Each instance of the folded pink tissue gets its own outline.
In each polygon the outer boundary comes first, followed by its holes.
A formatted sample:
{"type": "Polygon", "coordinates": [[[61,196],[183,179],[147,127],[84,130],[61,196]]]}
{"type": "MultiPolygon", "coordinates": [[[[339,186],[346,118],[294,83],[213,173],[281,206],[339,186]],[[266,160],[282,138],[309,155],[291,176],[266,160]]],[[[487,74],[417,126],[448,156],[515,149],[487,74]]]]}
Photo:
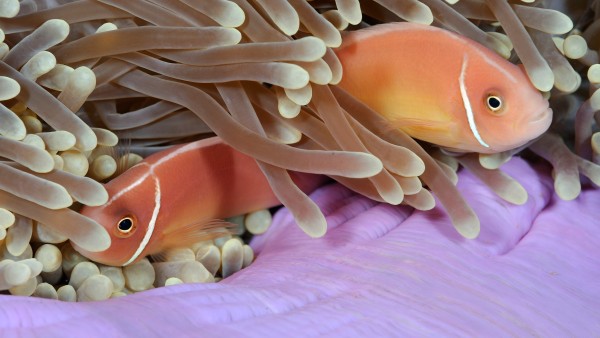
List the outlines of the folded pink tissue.
{"type": "Polygon", "coordinates": [[[585,337],[600,333],[600,189],[584,189],[576,201],[562,201],[554,194],[550,174],[545,169],[534,169],[522,160],[514,159],[502,168],[518,180],[529,192],[529,201],[520,207],[501,200],[467,172],[460,172],[459,187],[481,219],[481,233],[477,240],[465,240],[458,235],[441,209],[425,212],[374,202],[333,183],[318,190],[311,195],[327,216],[329,227],[327,235],[320,239],[310,239],[293,224],[293,217],[284,209],[279,211],[270,230],[252,241],[258,255],[254,264],[217,284],[190,284],[165,287],[107,301],[90,303],[69,303],[28,297],[0,296],[0,332],[1,336],[63,336],[108,337],[129,335],[140,337],[163,336],[375,336],[506,336],[585,337]]]}

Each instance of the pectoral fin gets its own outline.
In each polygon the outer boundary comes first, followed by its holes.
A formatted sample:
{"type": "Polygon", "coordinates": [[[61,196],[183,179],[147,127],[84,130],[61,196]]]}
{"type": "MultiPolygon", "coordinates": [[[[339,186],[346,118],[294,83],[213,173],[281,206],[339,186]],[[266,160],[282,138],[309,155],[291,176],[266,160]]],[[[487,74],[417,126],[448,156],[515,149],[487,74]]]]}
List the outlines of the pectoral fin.
{"type": "Polygon", "coordinates": [[[413,130],[418,133],[422,133],[423,131],[430,132],[444,132],[448,130],[449,124],[446,122],[425,119],[413,118],[404,118],[397,122],[400,129],[408,129],[413,130]]]}
{"type": "Polygon", "coordinates": [[[239,234],[239,230],[237,225],[232,223],[221,220],[207,220],[182,226],[173,226],[166,229],[162,235],[162,241],[160,244],[161,251],[166,249],[190,246],[200,241],[211,240],[222,236],[239,234]]]}
{"type": "Polygon", "coordinates": [[[413,138],[432,143],[437,145],[450,147],[457,144],[458,129],[455,121],[444,121],[415,118],[402,118],[395,121],[391,122],[389,128],[394,128],[399,129],[405,132],[413,138]]]}

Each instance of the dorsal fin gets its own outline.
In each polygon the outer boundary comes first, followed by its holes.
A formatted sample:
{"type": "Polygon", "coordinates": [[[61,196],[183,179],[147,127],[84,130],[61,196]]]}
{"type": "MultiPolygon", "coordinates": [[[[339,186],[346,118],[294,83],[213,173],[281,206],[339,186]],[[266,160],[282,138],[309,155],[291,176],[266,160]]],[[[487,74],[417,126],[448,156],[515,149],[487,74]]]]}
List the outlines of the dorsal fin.
{"type": "Polygon", "coordinates": [[[120,139],[117,146],[113,147],[113,151],[112,155],[115,160],[117,164],[117,168],[115,173],[115,177],[121,174],[129,168],[127,159],[131,152],[131,145],[132,141],[129,137],[124,139],[120,139]]]}

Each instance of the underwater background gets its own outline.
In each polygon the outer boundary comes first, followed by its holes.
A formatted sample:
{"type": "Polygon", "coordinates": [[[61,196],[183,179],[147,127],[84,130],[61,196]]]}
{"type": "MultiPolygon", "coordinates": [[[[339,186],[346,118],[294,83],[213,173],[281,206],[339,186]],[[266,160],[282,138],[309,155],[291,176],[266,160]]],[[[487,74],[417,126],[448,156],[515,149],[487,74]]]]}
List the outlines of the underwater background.
{"type": "MultiPolygon", "coordinates": [[[[599,1],[411,0],[231,0],[180,1],[58,0],[7,0],[0,3],[0,202],[0,300],[0,334],[5,335],[236,335],[387,335],[592,336],[600,331],[600,276],[599,163],[600,5],[599,1]],[[151,281],[136,289],[129,284],[117,291],[113,276],[79,280],[76,288],[59,290],[72,273],[62,262],[79,263],[69,241],[86,250],[103,251],[110,242],[102,226],[77,212],[82,205],[99,206],[108,200],[103,184],[148,155],[170,146],[216,135],[234,148],[257,159],[273,187],[286,193],[269,229],[238,249],[249,253],[242,270],[214,284],[216,271],[202,280],[162,288],[151,281]],[[491,154],[455,152],[413,139],[402,130],[386,128],[380,116],[338,87],[344,73],[335,51],[341,44],[346,30],[358,30],[400,20],[437,26],[473,40],[513,63],[521,64],[533,86],[548,100],[554,114],[551,127],[539,137],[515,149],[491,154]],[[296,192],[287,172],[326,174],[336,180],[307,196],[296,192]],[[127,140],[127,154],[120,158],[109,151],[120,140],[127,140]],[[57,300],[96,301],[76,303],[57,300]]],[[[128,275],[122,271],[90,266],[91,276],[128,275]]]]}

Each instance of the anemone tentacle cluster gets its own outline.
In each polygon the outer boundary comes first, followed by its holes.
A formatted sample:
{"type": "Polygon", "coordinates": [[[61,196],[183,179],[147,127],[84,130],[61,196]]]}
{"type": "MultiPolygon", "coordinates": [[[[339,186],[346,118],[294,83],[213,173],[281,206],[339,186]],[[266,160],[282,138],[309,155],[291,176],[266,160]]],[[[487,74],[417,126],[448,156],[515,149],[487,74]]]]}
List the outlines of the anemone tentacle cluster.
{"type": "MultiPolygon", "coordinates": [[[[555,191],[563,199],[576,199],[583,183],[600,184],[600,134],[596,131],[600,116],[600,57],[600,1],[412,0],[314,0],[151,0],[137,1],[115,0],[5,0],[0,7],[0,175],[0,290],[12,288],[19,294],[53,294],[46,285],[35,292],[40,273],[53,281],[61,278],[48,275],[60,252],[43,244],[70,241],[91,251],[107,248],[109,239],[102,227],[76,212],[78,205],[102,205],[108,197],[101,183],[148,155],[170,145],[217,134],[235,148],[256,158],[284,205],[290,209],[300,227],[309,235],[320,236],[326,229],[325,219],[315,204],[295,187],[288,170],[324,174],[374,200],[426,210],[433,208],[436,196],[448,213],[458,231],[467,238],[478,235],[479,219],[456,190],[456,172],[461,166],[473,172],[497,194],[511,203],[522,204],[528,195],[519,183],[501,171],[500,166],[517,154],[532,153],[550,163],[554,169],[555,191]],[[533,85],[548,96],[554,112],[554,125],[542,137],[521,148],[497,154],[450,154],[431,145],[418,143],[401,131],[382,128],[381,117],[336,86],[344,72],[333,50],[342,43],[342,31],[395,21],[406,21],[439,26],[475,40],[513,62],[522,63],[533,85]],[[107,154],[106,147],[116,146],[119,138],[131,140],[131,154],[118,160],[107,154]]],[[[105,278],[95,276],[91,285],[110,285],[105,278]]],[[[64,289],[64,299],[72,299],[73,290],[64,289]]],[[[159,272],[162,285],[169,284],[165,273],[159,272]]]]}

